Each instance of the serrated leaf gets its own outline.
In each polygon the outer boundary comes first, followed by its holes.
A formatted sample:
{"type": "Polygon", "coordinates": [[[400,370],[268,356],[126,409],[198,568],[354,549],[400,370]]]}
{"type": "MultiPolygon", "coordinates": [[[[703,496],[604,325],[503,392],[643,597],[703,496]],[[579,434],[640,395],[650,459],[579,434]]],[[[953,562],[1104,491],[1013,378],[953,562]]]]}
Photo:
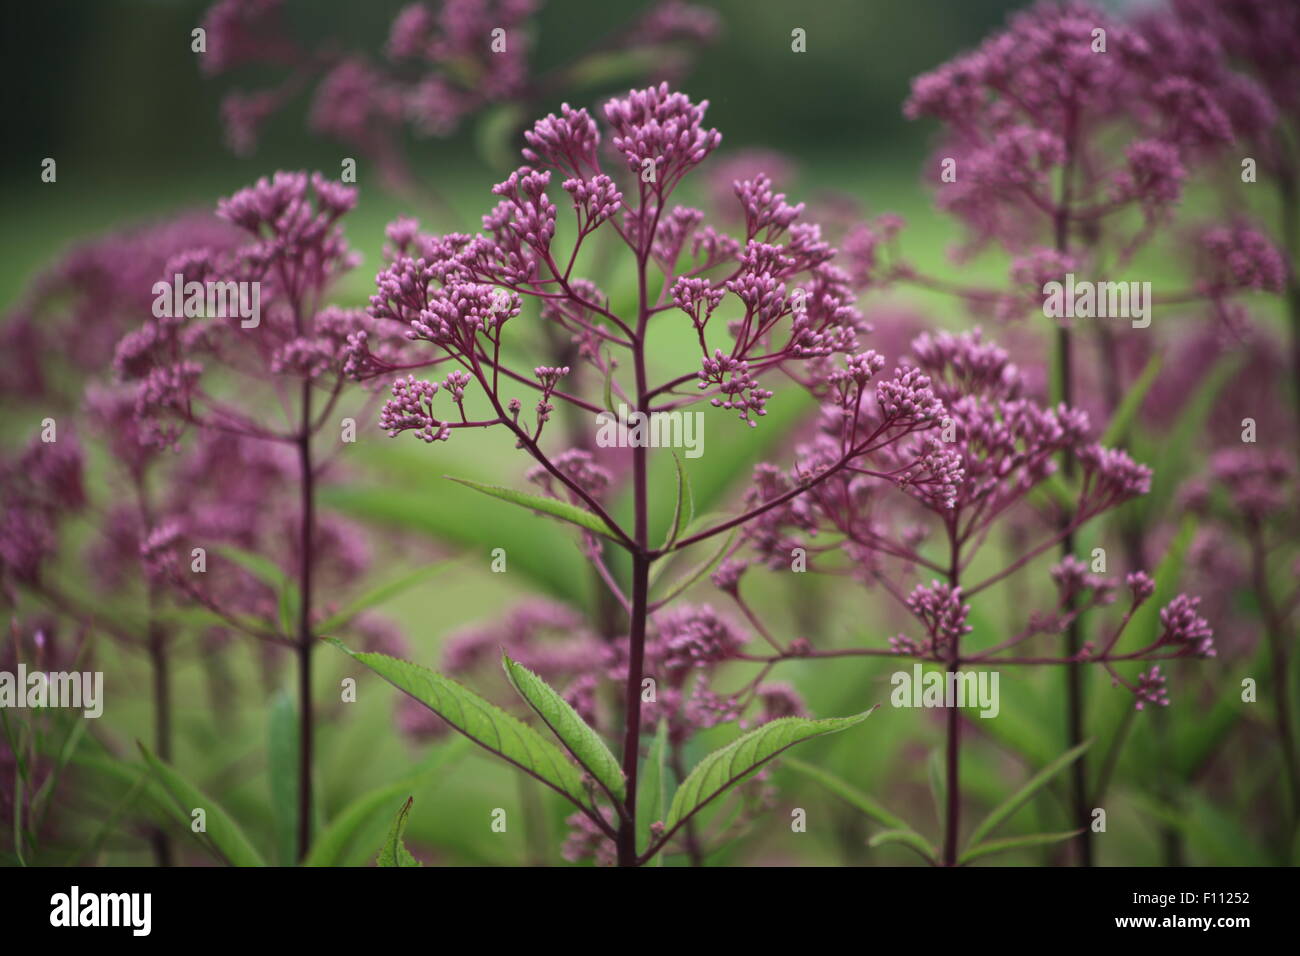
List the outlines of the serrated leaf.
{"type": "Polygon", "coordinates": [[[975,828],[968,841],[968,849],[977,846],[988,835],[1012,815],[1060,772],[1080,758],[1090,746],[1092,741],[1088,740],[1065,752],[1042,769],[1014,793],[991,811],[975,828]]]}
{"type": "Polygon", "coordinates": [[[569,522],[616,541],[621,540],[613,529],[599,516],[572,504],[548,497],[530,494],[503,487],[452,476],[443,476],[453,481],[483,493],[537,512],[569,522]]]}
{"type": "Polygon", "coordinates": [[[966,850],[959,858],[958,864],[963,865],[982,857],[1011,851],[1063,842],[1075,838],[1084,831],[1084,827],[1073,831],[1054,833],[1044,833],[1013,837],[983,842],[966,850]]]}
{"type": "Polygon", "coordinates": [[[383,603],[415,585],[447,568],[451,562],[441,562],[426,566],[373,589],[315,627],[316,633],[327,634],[343,626],[365,610],[383,603]]]}
{"type": "Polygon", "coordinates": [[[665,825],[665,837],[677,829],[683,822],[733,785],[788,748],[804,740],[847,729],[864,721],[873,709],[853,716],[820,720],[792,717],[775,720],[745,734],[730,744],[708,755],[700,761],[682,783],[675,794],[665,825]]]}
{"type": "Polygon", "coordinates": [[[786,758],[783,765],[817,782],[827,790],[870,818],[890,830],[906,831],[911,829],[908,824],[851,784],[825,770],[798,759],[790,757],[786,758]]]}
{"type": "Polygon", "coordinates": [[[404,844],[403,836],[407,823],[410,810],[413,804],[413,797],[408,797],[398,812],[388,836],[376,859],[376,867],[419,867],[424,865],[414,857],[404,844]]]}
{"type": "MultiPolygon", "coordinates": [[[[638,853],[646,853],[651,842],[650,831],[651,824],[662,819],[666,801],[665,755],[667,748],[667,722],[661,719],[638,782],[637,809],[637,841],[638,853]]],[[[663,854],[656,854],[651,862],[652,866],[662,866],[663,854]]]]}
{"type": "Polygon", "coordinates": [[[440,716],[459,732],[554,789],[580,807],[589,809],[590,805],[580,772],[561,749],[541,736],[538,732],[457,682],[422,666],[376,653],[354,652],[337,640],[329,639],[331,643],[440,716]]]}
{"type": "Polygon", "coordinates": [[[626,781],[620,766],[602,739],[578,714],[572,706],[532,671],[503,654],[502,664],[513,687],[558,738],[577,761],[616,799],[622,800],[626,793],[626,781]]]}
{"type": "Polygon", "coordinates": [[[265,861],[235,822],[222,807],[179,774],[176,770],[157,757],[142,743],[138,743],[141,752],[164,788],[171,797],[184,820],[190,819],[193,810],[201,808],[205,811],[206,832],[200,835],[211,850],[226,862],[235,866],[266,866],[265,861]]]}

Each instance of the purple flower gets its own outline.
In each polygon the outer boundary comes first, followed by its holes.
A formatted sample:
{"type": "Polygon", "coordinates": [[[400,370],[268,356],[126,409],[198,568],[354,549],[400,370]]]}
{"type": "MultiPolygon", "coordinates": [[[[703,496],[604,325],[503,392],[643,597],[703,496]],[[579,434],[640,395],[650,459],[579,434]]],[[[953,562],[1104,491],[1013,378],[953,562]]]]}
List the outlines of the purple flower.
{"type": "Polygon", "coordinates": [[[1198,612],[1201,600],[1181,593],[1160,611],[1160,618],[1163,631],[1159,643],[1177,646],[1198,657],[1214,657],[1213,632],[1208,623],[1198,612]]]}

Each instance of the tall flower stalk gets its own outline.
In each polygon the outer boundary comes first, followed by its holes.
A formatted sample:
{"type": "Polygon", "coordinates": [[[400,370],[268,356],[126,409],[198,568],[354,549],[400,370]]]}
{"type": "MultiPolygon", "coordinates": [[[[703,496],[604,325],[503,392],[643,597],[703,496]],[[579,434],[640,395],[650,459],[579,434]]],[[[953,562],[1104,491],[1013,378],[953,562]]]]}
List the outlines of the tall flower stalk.
{"type": "MultiPolygon", "coordinates": [[[[317,640],[312,627],[320,610],[316,587],[322,563],[334,556],[349,564],[351,541],[334,533],[322,540],[316,490],[325,465],[315,448],[323,432],[339,426],[332,418],[345,386],[344,365],[348,336],[367,327],[365,314],[326,306],[322,299],[335,279],[357,261],[344,239],[338,220],[355,204],[357,192],[316,174],[279,173],[219,203],[218,214],[245,233],[248,240],[231,251],[202,246],[174,257],[156,291],[165,305],[175,285],[199,290],[192,309],[155,308],[153,319],[121,340],[116,357],[117,372],[127,381],[136,381],[134,413],[148,440],[160,446],[175,444],[188,427],[227,437],[237,450],[244,442],[264,443],[290,453],[292,467],[277,456],[267,476],[290,467],[297,499],[284,506],[292,516],[291,547],[280,551],[291,567],[291,584],[281,585],[281,606],[290,608],[293,619],[254,625],[251,633],[292,649],[296,660],[298,702],[297,852],[302,859],[310,849],[313,802],[314,727],[312,703],[312,660],[317,640]],[[203,290],[236,288],[243,308],[258,302],[251,312],[208,314],[203,290]],[[264,424],[248,402],[267,382],[285,417],[282,426],[264,424]]],[[[156,573],[240,631],[250,631],[247,615],[201,584],[174,552],[199,530],[173,517],[153,528],[146,547],[156,573]]],[[[273,485],[253,494],[278,501],[283,491],[273,485]]]]}
{"type": "MultiPolygon", "coordinates": [[[[1141,569],[1126,576],[1130,601],[1103,641],[1066,654],[1025,653],[1028,642],[1068,630],[1073,623],[1115,601],[1118,582],[1089,572],[1079,560],[1068,555],[1050,572],[1059,596],[1054,607],[1030,614],[1021,629],[1001,640],[995,635],[972,635],[971,602],[992,587],[1021,574],[1084,525],[1149,489],[1151,470],[1133,462],[1124,452],[1100,447],[1091,439],[1087,414],[1062,405],[1050,410],[1025,396],[1026,383],[1005,352],[976,334],[921,336],[911,345],[916,375],[924,374],[932,399],[944,410],[945,442],[929,436],[918,439],[933,460],[930,467],[952,479],[935,487],[911,481],[906,470],[883,468],[877,473],[855,464],[751,524],[744,533],[758,563],[782,570],[796,551],[806,556],[808,569],[844,575],[884,590],[921,626],[921,637],[900,633],[883,646],[820,650],[801,640],[776,648],[777,653],[753,659],[772,665],[784,660],[871,656],[913,658],[943,667],[951,687],[962,679],[962,667],[1099,666],[1136,696],[1135,708],[1167,703],[1159,662],[1133,679],[1123,676],[1115,665],[1214,654],[1207,623],[1197,612],[1197,600],[1180,595],[1161,613],[1161,628],[1149,643],[1127,651],[1118,649],[1137,611],[1155,593],[1152,579],[1141,569]],[[971,571],[986,542],[1014,511],[1034,502],[1048,531],[1019,555],[974,582],[971,571]],[[1059,503],[1040,494],[1056,473],[1062,452],[1078,461],[1081,479],[1076,499],[1059,503]],[[932,543],[928,522],[937,523],[943,536],[932,543]],[[871,482],[875,475],[893,477],[893,481],[871,482]]],[[[787,475],[764,466],[757,471],[750,501],[763,501],[834,461],[847,421],[857,429],[875,428],[873,411],[832,392],[826,396],[822,436],[797,454],[802,465],[787,475]]],[[[939,848],[930,848],[913,832],[906,842],[932,862],[953,867],[982,848],[961,849],[961,710],[950,702],[945,713],[943,834],[939,848]]],[[[754,620],[737,584],[744,561],[714,576],[754,620]]],[[[1076,744],[1067,752],[1074,763],[1084,750],[1076,744]]],[[[916,454],[905,446],[891,453],[916,454]]],[[[1075,828],[1056,839],[1078,836],[1075,828]]]]}
{"type": "MultiPolygon", "coordinates": [[[[934,116],[946,125],[935,159],[943,169],[938,201],[969,224],[974,248],[994,241],[1021,255],[1012,268],[1012,281],[1023,286],[1024,296],[989,290],[965,289],[900,268],[898,277],[962,294],[981,311],[1007,317],[1043,302],[1044,284],[1077,273],[1099,282],[1111,282],[1129,268],[1136,254],[1169,225],[1191,169],[1208,166],[1236,143],[1269,133],[1276,112],[1261,86],[1232,68],[1211,36],[1177,27],[1165,10],[1126,22],[1083,2],[1041,2],[1012,18],[1009,26],[974,50],[915,80],[905,111],[909,117],[934,116]],[[1124,143],[1122,160],[1115,163],[1116,141],[1124,143]]],[[[1135,349],[1102,318],[1095,329],[1095,372],[1106,417],[1117,414],[1124,396],[1124,357],[1135,349]]],[[[1058,315],[1052,351],[1054,395],[1069,406],[1080,401],[1079,333],[1058,315]]],[[[1206,277],[1189,289],[1153,294],[1148,309],[1205,301],[1224,322],[1236,315],[1226,302],[1243,284],[1206,277]]],[[[1075,747],[1086,737],[1082,669],[1072,665],[1067,674],[1066,719],[1068,740],[1075,747]]],[[[1076,819],[1087,820],[1090,798],[1083,759],[1071,771],[1076,819]]],[[[1130,567],[1143,566],[1142,529],[1127,521],[1121,535],[1130,567]]],[[[1065,634],[1066,656],[1078,655],[1085,639],[1076,620],[1065,634]]],[[[1091,831],[1085,829],[1078,839],[1079,863],[1092,864],[1091,831]]],[[[1068,531],[1061,539],[1062,558],[1072,556],[1076,542],[1068,531]]],[[[1065,480],[1073,481],[1077,465],[1068,452],[1063,460],[1065,480]]]]}
{"type": "MultiPolygon", "coordinates": [[[[704,108],[662,85],[611,100],[604,109],[611,151],[624,169],[605,171],[600,157],[600,130],[586,111],[565,106],[526,132],[525,165],[492,190],[502,199],[483,220],[485,235],[422,236],[413,220],[400,220],[389,229],[394,261],[380,276],[370,312],[377,322],[395,323],[407,340],[435,345],[435,358],[404,361],[388,334],[379,353],[369,333],[353,336],[350,366],[361,379],[449,363],[457,367],[440,382],[398,377],[380,421],[391,436],[409,431],[427,443],[445,441],[458,429],[500,428],[538,464],[533,476],[549,497],[524,497],[492,486],[479,489],[570,521],[583,529],[584,550],[627,614],[627,637],[614,651],[621,678],[621,748],[617,775],[606,780],[531,694],[523,694],[579,761],[604,784],[609,816],[549,779],[613,845],[615,861],[625,866],[647,862],[713,797],[657,821],[657,808],[638,805],[648,680],[662,686],[681,648],[697,647],[701,664],[734,657],[731,640],[719,642],[693,624],[679,645],[650,590],[655,565],[685,549],[742,528],[862,459],[937,426],[940,408],[917,374],[901,371],[875,386],[884,412],[872,431],[851,435],[827,469],[732,517],[689,528],[681,464],[678,502],[668,536],[658,545],[651,537],[648,440],[630,440],[631,522],[623,526],[601,499],[609,480],[583,449],[551,453],[541,440],[557,403],[566,403],[600,427],[612,427],[614,409],[564,389],[570,368],[514,366],[516,346],[507,337],[532,297],[543,321],[553,322],[578,344],[581,357],[608,383],[605,401],[646,422],[705,400],[755,428],[773,395],[759,378],[802,365],[807,376],[831,382],[847,396],[865,396],[884,362],[872,353],[854,354],[863,323],[853,305],[847,275],[832,263],[835,252],[762,175],[734,184],[746,220],[743,240],[703,225],[701,211],[668,203],[678,184],[717,147],[720,134],[703,126],[704,108]],[[633,314],[620,316],[594,284],[575,275],[585,245],[598,230],[629,253],[638,289],[633,314]],[[657,366],[681,353],[652,343],[683,323],[694,333],[698,365],[655,380],[657,366]],[[557,237],[558,209],[546,193],[553,176],[561,176],[572,207],[572,242],[564,252],[557,237]],[[631,571],[621,584],[603,556],[608,542],[628,553],[631,571]],[[514,391],[531,388],[537,400],[530,420],[514,391]],[[653,821],[665,828],[639,847],[638,830],[653,821]],[[630,365],[630,382],[619,381],[613,371],[630,365]],[[847,356],[845,369],[833,368],[836,354],[847,356]],[[659,672],[647,669],[652,646],[659,672]],[[735,315],[720,329],[724,309],[735,315]]],[[[483,740],[437,697],[422,693],[391,663],[357,655],[481,744],[483,740]]],[[[918,485],[941,484],[952,477],[937,471],[926,448],[898,461],[918,485]]],[[[786,716],[750,732],[765,741],[830,724],[786,716]]],[[[741,707],[757,699],[753,688],[733,698],[741,707]]],[[[678,796],[690,789],[703,765],[683,780],[678,796]]],[[[504,662],[518,688],[517,662],[504,662]]]]}

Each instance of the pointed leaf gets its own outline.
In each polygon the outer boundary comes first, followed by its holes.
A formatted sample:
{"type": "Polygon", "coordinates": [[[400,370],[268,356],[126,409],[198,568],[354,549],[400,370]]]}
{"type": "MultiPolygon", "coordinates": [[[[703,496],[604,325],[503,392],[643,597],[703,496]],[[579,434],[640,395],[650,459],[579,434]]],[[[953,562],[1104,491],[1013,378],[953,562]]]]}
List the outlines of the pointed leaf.
{"type": "Polygon", "coordinates": [[[451,562],[442,562],[425,566],[375,588],[353,602],[315,627],[316,633],[327,634],[343,626],[365,610],[383,603],[415,585],[447,568],[451,562]]]}
{"type": "Polygon", "coordinates": [[[964,851],[958,861],[958,865],[963,865],[981,857],[1015,850],[1064,842],[1074,838],[1084,831],[1084,827],[1072,831],[1056,833],[1042,833],[987,841],[964,851]]]}
{"type": "Polygon", "coordinates": [[[1140,411],[1145,397],[1155,381],[1161,369],[1164,357],[1163,353],[1156,351],[1150,357],[1137,379],[1129,389],[1112,416],[1111,421],[1098,442],[1105,447],[1112,447],[1122,444],[1125,440],[1136,414],[1140,411]]]}
{"type": "Polygon", "coordinates": [[[410,810],[413,804],[413,797],[408,797],[398,813],[384,845],[377,856],[376,867],[418,867],[424,865],[412,855],[403,842],[403,836],[407,823],[410,810]]]}
{"type": "Polygon", "coordinates": [[[993,810],[978,824],[972,833],[968,842],[968,847],[975,847],[990,833],[1012,815],[1055,776],[1082,756],[1092,743],[1090,739],[1065,752],[1050,763],[1036,774],[1019,789],[993,810]]]}
{"type": "Polygon", "coordinates": [[[575,505],[555,499],[526,493],[503,487],[452,476],[445,476],[450,480],[484,493],[521,506],[571,523],[616,541],[621,540],[618,535],[601,517],[575,505]]]}
{"type": "MultiPolygon", "coordinates": [[[[511,572],[519,574],[523,586],[532,585],[575,607],[589,607],[592,588],[588,565],[577,548],[554,548],[555,528],[548,522],[520,522],[513,513],[504,515],[495,498],[473,494],[430,495],[422,486],[395,485],[391,475],[383,486],[360,484],[328,485],[320,490],[323,505],[375,525],[424,536],[442,546],[453,545],[484,552],[499,546],[509,553],[511,572]]],[[[402,460],[386,449],[380,460],[385,465],[402,460]]],[[[403,473],[405,482],[413,483],[413,479],[403,473]]]]}
{"type": "Polygon", "coordinates": [[[558,738],[578,762],[616,799],[623,799],[626,792],[626,780],[618,762],[600,737],[578,714],[570,704],[533,672],[503,654],[503,666],[513,687],[558,738]]]}
{"type": "Polygon", "coordinates": [[[183,819],[189,820],[193,810],[201,808],[205,811],[206,833],[202,835],[211,849],[228,863],[235,866],[266,866],[265,862],[235,822],[222,807],[180,775],[177,771],[154,755],[142,742],[137,744],[155,774],[176,805],[183,819]]]}
{"type": "MultiPolygon", "coordinates": [[[[663,819],[666,799],[665,755],[667,748],[667,722],[661,719],[639,779],[637,801],[637,845],[639,853],[644,853],[650,846],[650,825],[663,819]]],[[[663,854],[656,854],[650,865],[662,866],[663,854]]]]}
{"type": "Polygon", "coordinates": [[[457,736],[436,751],[431,760],[414,774],[407,778],[364,794],[350,803],[332,819],[314,842],[308,857],[303,861],[304,866],[329,866],[340,865],[345,851],[357,833],[381,807],[390,805],[400,799],[403,794],[409,794],[428,774],[460,757],[470,745],[468,740],[457,736]]]}
{"type": "MultiPolygon", "coordinates": [[[[654,605],[659,606],[668,604],[694,585],[713,570],[730,549],[736,532],[732,531],[725,536],[720,536],[721,542],[704,561],[668,586],[667,590],[654,599],[654,605]]],[[[667,560],[662,560],[662,564],[667,564],[667,560]]]]}
{"type": "Polygon", "coordinates": [[[677,539],[683,526],[689,525],[694,518],[694,501],[690,481],[679,456],[674,450],[672,455],[676,469],[677,483],[677,496],[675,502],[673,518],[662,549],[669,549],[677,539]]]}
{"type": "Polygon", "coordinates": [[[905,846],[915,851],[928,862],[933,863],[936,856],[936,851],[925,839],[908,827],[902,830],[888,830],[878,833],[868,841],[868,845],[873,848],[896,844],[905,846]]]}
{"type": "Polygon", "coordinates": [[[819,783],[826,789],[886,828],[892,830],[905,831],[911,829],[907,823],[846,781],[820,768],[793,757],[787,757],[784,762],[785,766],[819,783]]]}
{"type": "Polygon", "coordinates": [[[374,671],[390,683],[428,707],[465,736],[551,787],[581,808],[590,809],[590,802],[579,770],[558,747],[541,736],[538,732],[457,682],[424,667],[380,654],[352,651],[336,639],[329,642],[374,671]]]}
{"type": "Polygon", "coordinates": [[[617,416],[617,410],[615,406],[613,392],[613,376],[614,364],[607,349],[604,354],[605,370],[603,393],[603,400],[605,409],[613,415],[617,416]]]}
{"type": "Polygon", "coordinates": [[[271,796],[271,809],[275,833],[278,858],[281,865],[290,865],[295,861],[298,803],[297,758],[298,748],[297,718],[293,703],[287,694],[280,690],[272,701],[269,723],[268,767],[271,796]]]}
{"type": "Polygon", "coordinates": [[[816,720],[793,717],[774,720],[742,736],[728,745],[704,757],[682,783],[675,794],[666,822],[665,838],[679,827],[685,820],[768,761],[795,744],[810,738],[840,731],[861,723],[873,712],[869,710],[850,717],[816,720]]]}

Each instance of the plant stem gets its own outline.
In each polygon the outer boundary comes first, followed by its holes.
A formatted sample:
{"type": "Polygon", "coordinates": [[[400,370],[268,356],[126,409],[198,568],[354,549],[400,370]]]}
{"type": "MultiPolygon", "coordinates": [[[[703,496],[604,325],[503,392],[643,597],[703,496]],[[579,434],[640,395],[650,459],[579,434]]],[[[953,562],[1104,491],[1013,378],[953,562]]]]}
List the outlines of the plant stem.
{"type": "MultiPolygon", "coordinates": [[[[1300,200],[1297,188],[1297,170],[1291,162],[1284,161],[1277,175],[1277,186],[1280,199],[1281,237],[1287,260],[1287,281],[1285,293],[1286,308],[1289,317],[1292,382],[1294,393],[1293,411],[1296,427],[1300,430],[1300,274],[1300,212],[1296,211],[1300,200]]],[[[1296,451],[1300,455],[1300,440],[1296,451]]]]}
{"type": "MultiPolygon", "coordinates": [[[[154,589],[151,585],[149,598],[150,614],[148,641],[148,651],[151,664],[155,733],[155,749],[160,759],[169,764],[172,760],[172,748],[170,674],[165,635],[153,615],[155,599],[154,589]]],[[[170,837],[160,828],[150,836],[156,864],[161,867],[170,867],[174,863],[170,837]]]]}
{"type": "Polygon", "coordinates": [[[301,428],[298,436],[300,508],[298,641],[299,739],[298,808],[298,854],[300,861],[306,857],[310,847],[313,806],[312,782],[313,746],[312,682],[311,671],[313,644],[311,625],[314,506],[314,478],[311,448],[311,384],[304,381],[302,388],[301,413],[301,428]]]}
{"type": "Polygon", "coordinates": [[[1278,610],[1269,585],[1263,530],[1257,521],[1252,521],[1247,529],[1251,547],[1251,570],[1254,588],[1262,610],[1274,677],[1275,723],[1289,793],[1288,824],[1284,831],[1288,845],[1300,818],[1300,761],[1297,757],[1295,739],[1292,727],[1292,708],[1289,670],[1288,637],[1283,616],[1278,610]]]}
{"type": "MultiPolygon", "coordinates": [[[[648,612],[649,575],[651,562],[648,546],[648,527],[647,448],[638,443],[633,449],[633,492],[634,521],[632,563],[632,602],[629,633],[629,660],[625,699],[624,727],[625,731],[622,764],[627,786],[626,813],[621,819],[617,835],[617,860],[619,866],[635,866],[637,857],[636,836],[636,798],[641,721],[641,690],[648,612]]],[[[647,253],[643,251],[638,255],[639,317],[632,350],[635,373],[637,409],[645,413],[649,406],[645,352],[645,341],[649,310],[646,273],[647,253]]]]}
{"type": "MultiPolygon", "coordinates": [[[[1066,159],[1063,165],[1061,198],[1055,212],[1054,223],[1055,248],[1062,254],[1069,254],[1069,229],[1076,151],[1077,111],[1072,103],[1067,113],[1065,142],[1066,159]]],[[[1066,665],[1067,748],[1073,748],[1082,743],[1084,731],[1082,672],[1080,663],[1066,665]]],[[[1057,327],[1056,344],[1057,371],[1060,388],[1060,401],[1067,405],[1073,405],[1072,354],[1071,330],[1062,325],[1057,327]]],[[[1078,824],[1088,819],[1087,792],[1087,772],[1084,758],[1080,757],[1071,768],[1071,801],[1074,821],[1078,824]]],[[[1082,645],[1081,627],[1077,616],[1071,618],[1066,635],[1066,655],[1073,658],[1080,652],[1082,645]]],[[[1076,840],[1080,865],[1092,866],[1091,829],[1085,826],[1076,840]]],[[[1074,552],[1074,531],[1066,530],[1062,540],[1062,556],[1069,556],[1074,552]]],[[[1072,478],[1075,470],[1073,456],[1067,453],[1063,470],[1067,479],[1072,478]]],[[[1063,528],[1070,528],[1071,516],[1067,511],[1061,518],[1063,528]]],[[[1073,610],[1072,598],[1065,608],[1067,613],[1073,610]]]]}
{"type": "MultiPolygon", "coordinates": [[[[154,724],[154,749],[162,761],[169,763],[173,760],[170,673],[167,651],[167,636],[156,614],[160,596],[158,586],[151,582],[147,589],[147,650],[150,662],[154,724]]],[[[136,495],[143,534],[148,534],[155,522],[146,480],[142,471],[137,470],[134,475],[136,495]]],[[[156,862],[159,867],[171,867],[174,861],[170,837],[160,827],[152,832],[150,840],[156,862]]]]}
{"type": "MultiPolygon", "coordinates": [[[[942,864],[947,867],[957,866],[957,847],[960,823],[960,710],[954,699],[946,711],[946,807],[942,856],[942,864]]],[[[960,547],[955,523],[949,522],[948,528],[950,559],[947,583],[955,590],[959,587],[960,547]]],[[[960,635],[952,634],[946,673],[955,675],[960,665],[960,635]]],[[[949,686],[957,686],[958,677],[947,678],[949,686]]]]}

